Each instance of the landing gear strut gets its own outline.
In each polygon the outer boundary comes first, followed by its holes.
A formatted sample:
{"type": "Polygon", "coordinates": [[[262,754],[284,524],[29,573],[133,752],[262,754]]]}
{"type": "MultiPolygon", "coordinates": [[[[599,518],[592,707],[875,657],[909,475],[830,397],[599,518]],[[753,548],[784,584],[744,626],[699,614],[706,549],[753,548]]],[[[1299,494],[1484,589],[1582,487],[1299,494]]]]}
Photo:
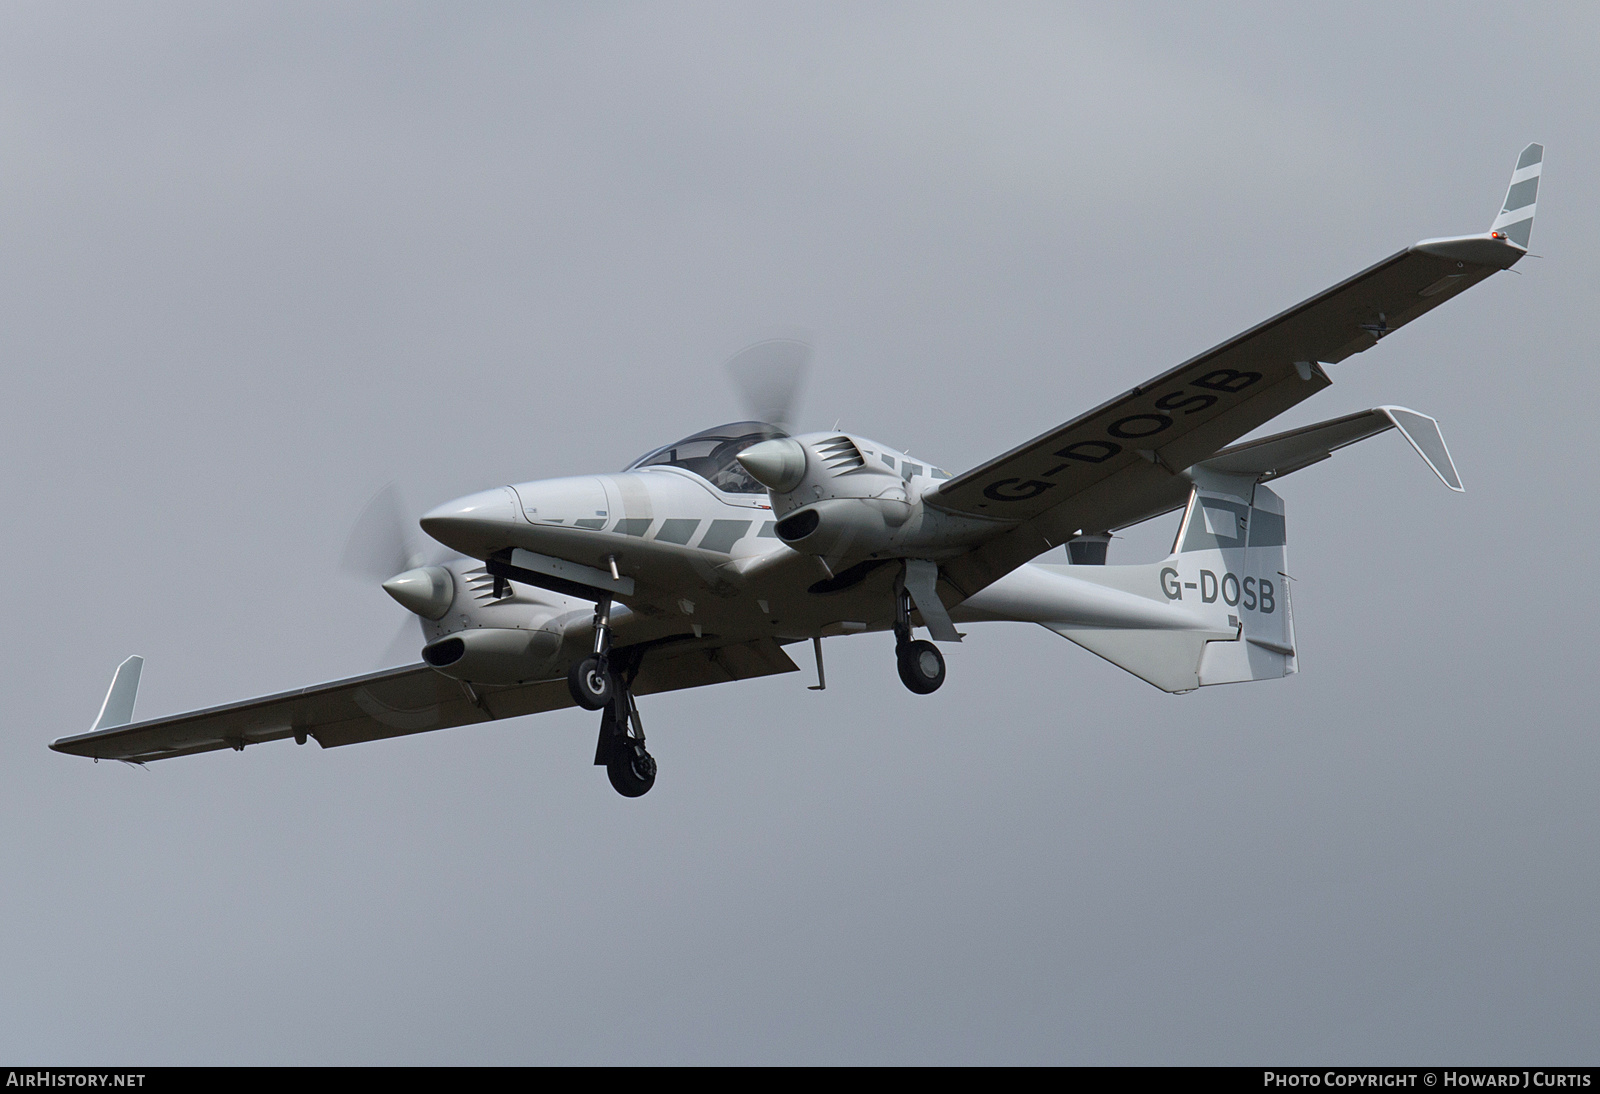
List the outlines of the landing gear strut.
{"type": "MultiPolygon", "coordinates": [[[[641,797],[653,787],[657,771],[656,762],[646,748],[642,722],[631,688],[639,667],[639,656],[635,655],[617,657],[606,675],[611,694],[603,710],[594,763],[606,767],[609,780],[616,791],[626,797],[641,797]]],[[[632,653],[625,649],[622,654],[632,653]]]]}
{"type": "Polygon", "coordinates": [[[915,694],[930,694],[938,689],[945,680],[946,668],[942,654],[933,642],[922,640],[913,640],[910,620],[911,594],[901,585],[896,586],[896,619],[894,629],[896,640],[896,656],[898,673],[905,686],[915,694]]]}

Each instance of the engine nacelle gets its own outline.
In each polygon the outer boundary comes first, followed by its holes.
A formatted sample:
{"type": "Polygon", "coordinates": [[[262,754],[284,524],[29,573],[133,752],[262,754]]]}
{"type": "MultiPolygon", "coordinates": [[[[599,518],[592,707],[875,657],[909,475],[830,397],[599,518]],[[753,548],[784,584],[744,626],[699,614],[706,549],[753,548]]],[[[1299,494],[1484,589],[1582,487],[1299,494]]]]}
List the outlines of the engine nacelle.
{"type": "Polygon", "coordinates": [[[794,549],[831,558],[865,558],[891,550],[897,532],[917,508],[901,475],[884,463],[868,459],[855,439],[841,434],[812,434],[763,442],[740,453],[738,458],[754,477],[768,487],[775,515],[780,517],[775,529],[779,539],[794,549]]]}
{"type": "Polygon", "coordinates": [[[422,651],[423,661],[446,675],[473,683],[494,684],[516,684],[552,676],[561,643],[560,635],[547,630],[480,627],[458,631],[429,643],[422,651]]]}
{"type": "Polygon", "coordinates": [[[779,539],[796,550],[832,558],[863,558],[890,551],[897,527],[905,521],[910,505],[903,501],[863,498],[835,498],[820,501],[796,510],[777,523],[775,530],[779,539]]]}

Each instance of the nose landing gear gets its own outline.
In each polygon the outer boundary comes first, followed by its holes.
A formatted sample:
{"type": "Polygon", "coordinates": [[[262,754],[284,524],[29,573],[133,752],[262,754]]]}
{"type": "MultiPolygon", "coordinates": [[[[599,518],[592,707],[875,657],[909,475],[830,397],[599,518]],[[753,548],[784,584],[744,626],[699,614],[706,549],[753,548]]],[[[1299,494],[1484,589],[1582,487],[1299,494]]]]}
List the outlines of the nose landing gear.
{"type": "Polygon", "coordinates": [[[602,710],[612,701],[615,687],[609,664],[610,620],[611,598],[602,596],[596,603],[594,622],[594,642],[592,654],[572,665],[568,674],[569,691],[577,705],[589,710],[602,710]]]}

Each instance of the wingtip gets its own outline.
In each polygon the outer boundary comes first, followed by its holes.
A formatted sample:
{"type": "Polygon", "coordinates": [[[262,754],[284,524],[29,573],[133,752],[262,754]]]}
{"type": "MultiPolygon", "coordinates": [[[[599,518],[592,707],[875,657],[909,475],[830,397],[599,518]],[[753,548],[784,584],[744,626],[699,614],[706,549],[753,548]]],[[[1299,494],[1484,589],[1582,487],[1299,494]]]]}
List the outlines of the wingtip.
{"type": "Polygon", "coordinates": [[[1508,237],[1504,232],[1491,230],[1477,235],[1428,239],[1417,242],[1408,250],[1454,261],[1502,270],[1509,268],[1527,254],[1527,249],[1508,237]]]}

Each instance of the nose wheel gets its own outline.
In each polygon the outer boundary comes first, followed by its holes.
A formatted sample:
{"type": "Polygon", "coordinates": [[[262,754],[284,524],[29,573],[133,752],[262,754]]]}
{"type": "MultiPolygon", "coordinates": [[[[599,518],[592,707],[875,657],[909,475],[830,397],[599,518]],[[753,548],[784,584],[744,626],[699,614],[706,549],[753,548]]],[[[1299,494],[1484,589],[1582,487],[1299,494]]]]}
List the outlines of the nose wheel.
{"type": "Polygon", "coordinates": [[[614,680],[604,659],[596,656],[590,656],[574,664],[569,671],[568,678],[569,689],[575,702],[585,710],[602,710],[612,701],[615,691],[614,680]]]}

